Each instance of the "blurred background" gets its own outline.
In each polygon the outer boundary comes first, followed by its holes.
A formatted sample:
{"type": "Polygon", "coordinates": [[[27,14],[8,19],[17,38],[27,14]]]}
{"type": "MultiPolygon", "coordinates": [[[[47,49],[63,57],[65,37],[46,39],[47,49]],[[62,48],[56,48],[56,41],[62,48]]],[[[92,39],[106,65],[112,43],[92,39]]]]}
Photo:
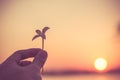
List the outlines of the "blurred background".
{"type": "MultiPolygon", "coordinates": [[[[105,59],[107,65],[104,70],[103,72],[114,70],[116,70],[120,73],[120,61],[119,63],[120,57],[120,14],[120,0],[0,0],[0,63],[1,63],[9,56],[14,52],[18,50],[30,48],[41,48],[41,38],[37,39],[36,40],[32,42],[32,39],[35,34],[35,30],[37,29],[41,29],[46,26],[49,26],[51,29],[46,32],[45,49],[48,52],[49,56],[47,61],[45,65],[45,71],[58,71],[56,72],[62,71],[66,71],[66,69],[69,73],[69,70],[76,71],[87,71],[92,72],[96,71],[100,72],[96,67],[95,69],[95,64],[94,62],[100,57],[104,59],[105,59]]],[[[65,80],[63,79],[58,78],[50,79],[50,78],[47,80],[65,80]]],[[[73,80],[78,80],[78,78],[70,78],[73,80]]],[[[103,79],[100,78],[99,80],[109,80],[111,79],[103,79]]],[[[84,80],[83,75],[81,79],[79,80],[84,80]]]]}

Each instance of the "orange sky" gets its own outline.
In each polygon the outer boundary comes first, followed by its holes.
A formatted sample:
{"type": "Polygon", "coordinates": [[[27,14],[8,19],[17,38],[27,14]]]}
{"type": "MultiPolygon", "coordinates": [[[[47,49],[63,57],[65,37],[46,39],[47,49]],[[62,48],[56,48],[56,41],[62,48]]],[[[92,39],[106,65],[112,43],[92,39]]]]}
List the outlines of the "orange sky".
{"type": "Polygon", "coordinates": [[[101,57],[105,58],[108,62],[108,69],[114,68],[120,66],[119,59],[120,55],[119,54],[119,41],[118,36],[116,33],[116,28],[119,18],[119,4],[117,7],[116,2],[112,4],[112,0],[97,0],[93,1],[89,0],[58,0],[60,1],[54,0],[29,0],[23,1],[19,0],[14,1],[12,0],[8,2],[10,0],[5,0],[7,1],[1,4],[4,4],[0,6],[1,11],[0,18],[1,16],[0,29],[0,39],[1,37],[0,43],[1,47],[0,48],[0,62],[4,61],[5,59],[15,51],[21,49],[29,48],[34,47],[41,47],[41,39],[38,39],[33,42],[31,41],[32,37],[36,34],[35,31],[37,29],[41,29],[45,26],[49,26],[51,28],[47,33],[47,39],[45,42],[45,48],[48,52],[49,56],[48,60],[45,66],[47,70],[48,69],[63,69],[68,68],[79,69],[94,70],[93,63],[94,65],[94,60],[99,57],[101,57]]]}

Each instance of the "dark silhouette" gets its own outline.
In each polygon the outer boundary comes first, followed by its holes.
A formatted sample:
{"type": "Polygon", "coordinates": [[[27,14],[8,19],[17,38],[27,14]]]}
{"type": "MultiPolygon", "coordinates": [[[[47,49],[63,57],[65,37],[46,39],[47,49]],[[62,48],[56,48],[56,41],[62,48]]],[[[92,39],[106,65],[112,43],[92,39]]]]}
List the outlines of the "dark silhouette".
{"type": "Polygon", "coordinates": [[[94,72],[82,70],[73,70],[69,69],[71,70],[62,70],[58,71],[56,70],[52,70],[44,72],[43,71],[43,75],[48,76],[60,76],[73,75],[81,75],[86,74],[84,75],[89,74],[97,74],[94,72]]]}
{"type": "Polygon", "coordinates": [[[0,66],[0,80],[42,80],[40,73],[40,71],[43,65],[44,65],[47,58],[47,52],[40,49],[33,48],[31,49],[21,50],[17,51],[8,58],[7,59],[7,60],[3,62],[0,66]],[[31,57],[35,57],[34,58],[33,62],[25,60],[23,60],[31,57]]]}
{"type": "MultiPolygon", "coordinates": [[[[45,32],[49,29],[51,29],[49,27],[45,27],[41,30],[43,31],[41,31],[37,29],[36,31],[37,35],[35,35],[32,39],[32,41],[37,38],[40,37],[42,38],[42,50],[44,50],[44,39],[46,39],[46,37],[45,32]]],[[[43,71],[43,65],[42,67],[42,73],[43,71]]]]}
{"type": "Polygon", "coordinates": [[[44,39],[46,39],[46,37],[45,32],[49,29],[51,29],[49,27],[45,27],[41,30],[43,31],[37,30],[36,31],[37,35],[34,36],[32,40],[32,41],[37,38],[40,37],[42,37],[42,51],[44,48],[44,39]]]}
{"type": "MultiPolygon", "coordinates": [[[[61,71],[53,70],[47,71],[43,73],[43,75],[48,76],[63,76],[70,75],[68,76],[73,75],[92,75],[90,74],[95,75],[93,74],[97,75],[95,74],[101,74],[101,71],[100,73],[95,71],[81,70],[73,70],[70,69],[66,70],[59,70],[61,71]]],[[[113,69],[105,72],[102,72],[102,74],[120,74],[120,68],[115,68],[117,69],[113,69]]]]}
{"type": "Polygon", "coordinates": [[[108,72],[108,73],[115,74],[120,74],[120,66],[119,68],[113,69],[109,71],[108,72]]]}

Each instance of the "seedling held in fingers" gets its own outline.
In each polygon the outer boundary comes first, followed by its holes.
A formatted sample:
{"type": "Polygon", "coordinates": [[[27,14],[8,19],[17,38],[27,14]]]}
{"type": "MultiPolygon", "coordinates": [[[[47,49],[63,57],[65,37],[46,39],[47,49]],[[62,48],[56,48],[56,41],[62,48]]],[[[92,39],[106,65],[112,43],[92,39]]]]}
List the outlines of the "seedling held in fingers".
{"type": "MultiPolygon", "coordinates": [[[[43,38],[42,39],[42,50],[44,50],[44,41],[46,38],[45,32],[49,29],[51,28],[47,27],[44,27],[42,30],[42,31],[38,29],[36,31],[37,35],[35,35],[32,39],[32,41],[39,37],[43,38]]],[[[43,65],[42,67],[42,73],[43,71],[43,65]]]]}

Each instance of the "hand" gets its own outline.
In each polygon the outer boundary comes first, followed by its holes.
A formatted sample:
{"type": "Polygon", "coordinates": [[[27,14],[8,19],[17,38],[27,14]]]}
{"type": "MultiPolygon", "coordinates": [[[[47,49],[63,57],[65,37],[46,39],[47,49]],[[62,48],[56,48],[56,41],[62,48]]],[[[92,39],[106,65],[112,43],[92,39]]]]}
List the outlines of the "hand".
{"type": "Polygon", "coordinates": [[[0,80],[42,80],[41,76],[40,71],[44,64],[47,58],[47,52],[44,51],[40,49],[35,49],[36,48],[32,49],[22,50],[17,51],[13,54],[5,61],[0,65],[0,80]],[[31,57],[35,57],[34,58],[33,62],[29,61],[23,61],[23,60],[31,57]]]}

